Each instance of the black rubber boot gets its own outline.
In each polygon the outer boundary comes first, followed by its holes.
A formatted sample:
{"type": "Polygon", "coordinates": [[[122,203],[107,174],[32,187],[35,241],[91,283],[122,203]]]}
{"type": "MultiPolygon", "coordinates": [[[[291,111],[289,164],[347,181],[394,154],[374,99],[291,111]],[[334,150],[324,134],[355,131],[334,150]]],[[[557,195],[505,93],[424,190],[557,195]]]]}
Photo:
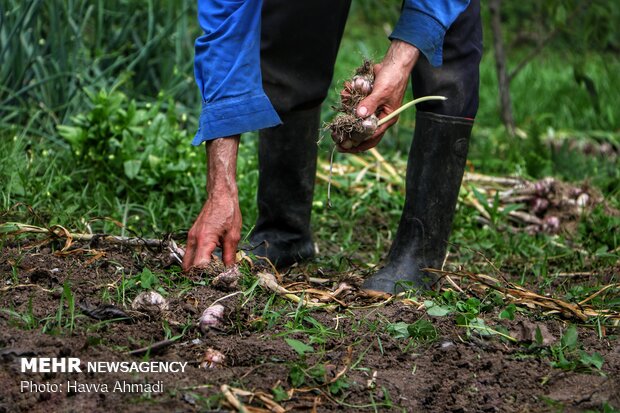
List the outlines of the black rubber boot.
{"type": "Polygon", "coordinates": [[[250,252],[259,258],[266,257],[278,268],[288,267],[296,262],[311,258],[315,255],[310,226],[313,193],[316,173],[320,111],[320,106],[312,109],[281,114],[282,125],[260,131],[259,144],[259,180],[257,196],[258,218],[254,229],[250,237],[250,244],[255,247],[250,252]]]}
{"type": "Polygon", "coordinates": [[[444,260],[467,156],[469,140],[474,120],[418,111],[414,138],[409,156],[406,177],[406,198],[397,233],[393,242],[384,267],[364,282],[363,289],[390,293],[397,293],[409,288],[430,288],[438,278],[430,273],[422,271],[423,268],[441,268],[444,260]]]}

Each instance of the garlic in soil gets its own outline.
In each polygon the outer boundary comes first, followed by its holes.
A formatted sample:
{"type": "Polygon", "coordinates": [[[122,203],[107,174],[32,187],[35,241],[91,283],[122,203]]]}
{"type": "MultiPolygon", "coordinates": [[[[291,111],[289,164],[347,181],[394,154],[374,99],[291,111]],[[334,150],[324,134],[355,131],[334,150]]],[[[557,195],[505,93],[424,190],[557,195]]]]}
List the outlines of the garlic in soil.
{"type": "Polygon", "coordinates": [[[154,291],[145,291],[136,296],[131,305],[132,309],[139,311],[150,311],[157,310],[162,312],[168,310],[169,308],[168,302],[166,300],[162,295],[154,291]]]}
{"type": "Polygon", "coordinates": [[[226,356],[219,351],[212,348],[208,348],[202,358],[200,365],[201,368],[216,368],[220,366],[225,362],[226,356]]]}
{"type": "Polygon", "coordinates": [[[233,265],[222,272],[213,279],[211,285],[216,288],[226,291],[230,291],[238,289],[238,283],[242,275],[239,269],[238,265],[233,265]]]}
{"type": "Polygon", "coordinates": [[[223,317],[225,309],[224,305],[218,304],[214,304],[206,309],[202,314],[199,320],[199,327],[202,333],[206,333],[210,328],[221,329],[223,321],[223,317]]]}

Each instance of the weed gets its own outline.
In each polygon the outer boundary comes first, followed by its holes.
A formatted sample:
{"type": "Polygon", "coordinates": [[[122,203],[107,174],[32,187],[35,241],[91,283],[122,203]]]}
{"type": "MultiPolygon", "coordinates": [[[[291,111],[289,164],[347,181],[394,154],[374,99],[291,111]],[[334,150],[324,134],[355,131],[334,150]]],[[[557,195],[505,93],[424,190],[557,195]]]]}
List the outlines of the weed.
{"type": "MultiPolygon", "coordinates": [[[[313,354],[317,352],[314,347],[297,339],[285,338],[285,342],[296,352],[299,358],[297,362],[289,362],[289,382],[295,389],[303,386],[314,387],[325,387],[328,392],[333,396],[338,396],[350,386],[349,382],[345,374],[342,374],[333,379],[328,379],[327,368],[325,364],[321,361],[311,364],[308,363],[308,354],[313,354]]],[[[322,359],[323,351],[317,355],[322,359]]],[[[321,341],[315,339],[312,341],[321,341]]]]}
{"type": "Polygon", "coordinates": [[[411,324],[408,324],[404,322],[390,323],[385,330],[393,337],[397,339],[405,339],[410,338],[414,341],[423,343],[432,341],[437,338],[437,331],[430,321],[422,319],[420,319],[411,324]]]}
{"type": "MultiPolygon", "coordinates": [[[[61,307],[63,298],[66,301],[68,309],[68,319],[65,325],[69,327],[69,332],[72,333],[75,327],[75,298],[70,288],[70,284],[66,281],[63,286],[63,292],[61,298],[61,307]]],[[[60,314],[59,317],[58,322],[60,326],[60,314]]]]}
{"type": "Polygon", "coordinates": [[[20,328],[27,330],[33,330],[39,326],[39,322],[34,314],[33,309],[32,298],[30,298],[28,304],[27,311],[22,313],[18,312],[13,309],[0,309],[1,311],[9,316],[9,324],[14,325],[20,328]]]}
{"type": "Polygon", "coordinates": [[[322,387],[326,389],[328,393],[334,396],[341,395],[346,389],[350,387],[350,383],[345,374],[338,377],[334,380],[329,380],[327,376],[327,369],[325,363],[317,363],[313,365],[308,365],[306,359],[301,355],[301,361],[289,363],[289,381],[292,387],[299,388],[303,386],[310,387],[322,387]]]}
{"type": "MultiPolygon", "coordinates": [[[[450,315],[454,315],[457,326],[465,328],[468,337],[474,332],[482,336],[497,335],[503,339],[511,341],[517,341],[513,337],[509,335],[507,330],[503,326],[489,327],[481,316],[482,313],[486,313],[503,304],[501,297],[495,293],[491,293],[482,300],[475,297],[470,297],[463,300],[452,290],[448,290],[442,294],[437,296],[436,300],[425,300],[424,305],[429,316],[436,317],[442,317],[450,315]]],[[[499,318],[510,318],[514,319],[514,313],[516,310],[515,304],[510,304],[501,312],[499,318]]]]}
{"type": "Polygon", "coordinates": [[[298,353],[298,355],[302,357],[306,355],[306,353],[312,353],[314,352],[314,348],[298,340],[294,339],[286,338],[285,341],[290,347],[298,353]]]}
{"type": "Polygon", "coordinates": [[[514,304],[509,304],[506,308],[499,313],[498,317],[499,319],[503,319],[514,320],[514,316],[517,308],[514,304]]]}
{"type": "Polygon", "coordinates": [[[290,399],[289,398],[288,394],[280,385],[273,387],[271,390],[274,396],[274,401],[278,402],[286,400],[290,399]]]}
{"type": "Polygon", "coordinates": [[[596,410],[588,410],[584,412],[586,413],[619,413],[620,411],[607,402],[604,402],[600,409],[596,410]]]}
{"type": "Polygon", "coordinates": [[[299,304],[295,312],[287,314],[289,320],[284,323],[285,330],[283,332],[276,335],[277,337],[291,335],[303,334],[308,336],[311,344],[317,344],[322,345],[326,343],[328,338],[332,337],[336,337],[342,334],[324,325],[309,314],[310,309],[300,307],[299,304]]]}
{"type": "Polygon", "coordinates": [[[61,334],[64,329],[68,329],[70,335],[72,334],[76,326],[76,318],[78,317],[75,313],[75,297],[71,290],[69,282],[67,280],[63,285],[63,289],[56,312],[53,316],[48,316],[43,319],[44,323],[42,330],[44,333],[55,334],[61,334]],[[65,313],[65,305],[67,309],[65,313]]]}
{"type": "MultiPolygon", "coordinates": [[[[570,325],[564,332],[559,343],[551,347],[546,352],[551,359],[551,366],[565,370],[572,370],[589,371],[596,370],[600,371],[604,363],[603,357],[597,352],[590,354],[580,349],[577,330],[574,325],[570,325]]],[[[537,334],[537,342],[540,346],[542,342],[542,337],[538,329],[537,334]]]]}
{"type": "Polygon", "coordinates": [[[154,105],[148,103],[139,105],[135,100],[129,100],[124,93],[116,91],[107,92],[103,90],[96,92],[88,89],[84,91],[89,98],[92,108],[89,112],[73,117],[70,125],[59,125],[59,133],[70,145],[75,157],[77,168],[86,165],[99,172],[87,176],[91,182],[105,179],[102,175],[118,177],[117,195],[122,198],[130,194],[146,193],[155,187],[164,192],[170,191],[172,197],[175,193],[192,191],[187,177],[200,175],[200,164],[189,161],[196,155],[187,144],[189,138],[185,132],[179,130],[174,112],[163,113],[161,109],[161,101],[154,105]]]}
{"type": "Polygon", "coordinates": [[[183,399],[189,403],[194,404],[200,407],[206,411],[210,411],[220,409],[221,405],[225,398],[222,393],[216,392],[214,395],[206,396],[194,390],[202,390],[207,389],[214,386],[208,385],[200,385],[187,389],[183,390],[188,390],[181,395],[176,397],[183,397],[183,399]]]}
{"type": "Polygon", "coordinates": [[[136,280],[132,277],[126,279],[124,270],[121,274],[121,278],[117,288],[115,289],[116,293],[116,302],[120,303],[121,305],[125,305],[127,299],[127,292],[136,286],[136,280]]]}
{"type": "Polygon", "coordinates": [[[153,288],[158,285],[159,281],[158,277],[148,268],[144,268],[139,276],[140,278],[140,287],[146,290],[149,290],[153,288]]]}
{"type": "MultiPolygon", "coordinates": [[[[118,232],[114,219],[123,224],[122,232],[155,237],[189,228],[204,202],[204,149],[188,145],[196,128],[201,98],[192,78],[193,37],[197,32],[194,2],[183,8],[172,2],[110,1],[8,0],[0,6],[0,112],[0,199],[3,219],[11,217],[98,232],[118,232]],[[11,208],[19,202],[33,207],[35,214],[11,208]],[[112,217],[88,224],[89,217],[112,217]]],[[[468,163],[473,172],[540,178],[548,174],[571,182],[587,179],[604,193],[607,202],[581,218],[573,232],[551,235],[507,231],[508,213],[517,206],[500,209],[497,196],[489,202],[473,189],[472,193],[491,218],[491,225],[481,225],[478,211],[458,205],[447,266],[465,265],[467,271],[496,271],[489,262],[512,282],[525,284],[575,303],[587,299],[605,284],[618,282],[614,270],[619,257],[620,221],[608,209],[620,207],[618,158],[581,153],[571,147],[572,140],[609,144],[617,154],[620,122],[616,108],[620,63],[609,51],[580,53],[581,68],[561,49],[533,62],[515,78],[511,88],[521,138],[508,138],[497,117],[495,65],[491,54],[484,55],[481,67],[481,99],[468,163]],[[573,272],[589,274],[585,282],[564,276],[573,272]],[[596,98],[584,84],[586,76],[595,85],[596,98]],[[564,145],[550,145],[565,138],[564,145]]],[[[345,408],[379,410],[396,407],[387,388],[372,389],[367,404],[352,405],[346,399],[354,384],[346,374],[333,382],[326,347],[347,343],[351,332],[356,351],[351,370],[373,373],[364,363],[369,352],[387,354],[396,342],[404,350],[437,340],[436,317],[450,317],[468,335],[492,335],[510,341],[508,331],[491,323],[488,314],[497,308],[499,320],[514,320],[518,312],[529,314],[495,294],[473,297],[451,291],[439,295],[410,291],[408,297],[424,302],[427,316],[409,323],[345,314],[347,328],[336,330],[311,310],[262,290],[248,269],[243,269],[238,307],[254,306],[251,326],[268,337],[285,340],[296,359],[287,361],[289,385],[319,387],[345,408]]],[[[338,155],[343,171],[333,192],[333,209],[326,209],[326,183],[318,178],[312,210],[312,227],[321,252],[309,268],[329,274],[352,270],[361,274],[382,262],[393,239],[403,205],[405,189],[402,177],[369,172],[367,165],[381,165],[372,155],[338,155]]],[[[379,58],[390,42],[377,27],[396,23],[399,6],[384,0],[380,8],[368,1],[354,2],[335,71],[335,83],[347,77],[364,55],[379,58]]],[[[140,289],[172,290],[179,296],[210,281],[192,281],[176,269],[162,271],[145,268],[136,274],[120,268],[114,275],[115,285],[102,291],[102,301],[126,306],[140,289]]],[[[58,307],[51,316],[35,316],[31,300],[26,309],[1,309],[13,326],[56,334],[74,334],[82,328],[70,284],[64,282],[58,307]]],[[[531,356],[547,358],[557,369],[600,372],[605,364],[600,354],[584,352],[573,327],[569,327],[558,344],[545,349],[537,342],[531,356]]],[[[246,134],[240,149],[237,178],[245,234],[256,220],[257,134],[246,134]]],[[[378,150],[403,175],[415,123],[414,112],[401,114],[399,122],[387,132],[378,150]]],[[[182,395],[183,399],[207,410],[222,408],[222,394],[205,397],[195,388],[182,395]]],[[[597,308],[619,310],[618,288],[610,288],[588,301],[597,308]]],[[[160,328],[166,338],[181,338],[193,323],[189,319],[182,327],[163,322],[160,328]]],[[[330,119],[339,97],[333,86],[322,110],[322,119],[330,119]]],[[[86,333],[113,329],[114,319],[87,324],[86,333]]],[[[603,337],[607,322],[601,317],[586,321],[603,337]]],[[[7,282],[19,284],[19,261],[7,272],[7,282]]],[[[241,333],[249,325],[241,310],[234,327],[241,333]]],[[[276,401],[289,398],[280,385],[271,388],[276,401]]],[[[328,159],[326,142],[319,144],[320,161],[328,159]]],[[[102,344],[100,337],[87,338],[89,345],[102,344]]],[[[114,351],[127,351],[127,346],[110,344],[114,351]]],[[[611,13],[600,20],[607,25],[614,17],[611,13]]],[[[525,23],[529,27],[540,23],[534,19],[525,23]]],[[[611,46],[617,34],[610,30],[611,46]]]]}

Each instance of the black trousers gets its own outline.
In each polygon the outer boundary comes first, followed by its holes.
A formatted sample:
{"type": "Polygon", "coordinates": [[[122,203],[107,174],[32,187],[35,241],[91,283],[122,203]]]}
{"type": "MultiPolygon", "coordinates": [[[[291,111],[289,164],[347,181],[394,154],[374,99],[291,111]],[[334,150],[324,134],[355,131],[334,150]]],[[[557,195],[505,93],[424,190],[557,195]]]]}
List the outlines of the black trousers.
{"type": "MultiPolygon", "coordinates": [[[[350,0],[314,0],[308,1],[264,0],[262,14],[261,49],[261,66],[264,89],[278,113],[282,114],[317,107],[326,99],[333,74],[334,65],[350,6],[350,0]]],[[[482,51],[482,34],[480,14],[480,0],[472,0],[469,6],[457,19],[446,33],[443,48],[443,66],[434,69],[422,55],[411,74],[414,97],[439,94],[448,97],[448,101],[429,101],[418,106],[419,110],[457,117],[474,118],[478,108],[479,67],[482,51]]]]}

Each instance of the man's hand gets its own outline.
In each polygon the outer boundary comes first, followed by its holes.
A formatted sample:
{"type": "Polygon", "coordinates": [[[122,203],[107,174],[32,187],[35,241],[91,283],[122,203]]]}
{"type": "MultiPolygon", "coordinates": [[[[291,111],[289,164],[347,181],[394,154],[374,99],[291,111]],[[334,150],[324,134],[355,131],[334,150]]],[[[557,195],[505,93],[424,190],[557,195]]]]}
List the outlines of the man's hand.
{"type": "Polygon", "coordinates": [[[187,271],[193,267],[200,267],[210,262],[212,253],[218,246],[222,248],[222,258],[225,265],[234,265],[236,252],[240,237],[242,222],[242,218],[239,206],[236,178],[236,168],[238,147],[240,138],[238,134],[237,136],[222,138],[211,141],[206,144],[208,169],[207,184],[208,198],[188,235],[187,246],[183,261],[183,269],[187,271]]]}
{"type": "MultiPolygon", "coordinates": [[[[362,118],[366,118],[375,112],[380,120],[401,106],[411,72],[419,56],[419,50],[414,46],[399,40],[393,40],[382,62],[374,66],[375,79],[372,93],[360,102],[357,108],[357,115],[362,118]]],[[[367,150],[377,145],[388,128],[397,122],[399,117],[395,117],[378,128],[371,138],[363,142],[359,146],[348,149],[337,147],[340,152],[356,153],[367,150]]]]}

